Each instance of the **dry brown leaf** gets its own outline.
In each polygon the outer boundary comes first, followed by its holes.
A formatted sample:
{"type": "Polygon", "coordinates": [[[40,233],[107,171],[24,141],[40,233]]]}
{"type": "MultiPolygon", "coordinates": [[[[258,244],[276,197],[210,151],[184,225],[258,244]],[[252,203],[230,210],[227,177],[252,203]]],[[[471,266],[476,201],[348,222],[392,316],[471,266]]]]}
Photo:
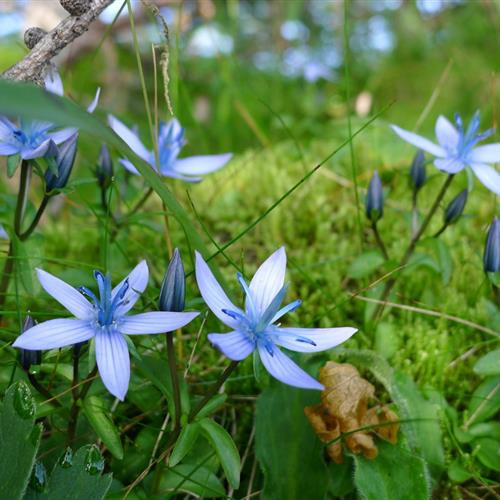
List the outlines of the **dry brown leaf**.
{"type": "Polygon", "coordinates": [[[330,458],[337,463],[342,463],[343,459],[342,450],[342,442],[346,445],[349,450],[357,454],[361,453],[370,460],[377,456],[378,451],[374,441],[374,434],[392,443],[396,442],[399,429],[398,419],[397,415],[385,406],[368,407],[370,401],[375,400],[375,387],[360,376],[356,368],[349,364],[341,364],[330,361],[320,371],[320,381],[326,387],[321,394],[321,404],[306,407],[304,411],[318,437],[326,444],[335,439],[343,438],[327,446],[327,451],[330,458]],[[369,426],[375,426],[379,424],[385,424],[368,430],[353,432],[361,428],[369,426]],[[395,423],[387,425],[388,421],[395,423]]]}

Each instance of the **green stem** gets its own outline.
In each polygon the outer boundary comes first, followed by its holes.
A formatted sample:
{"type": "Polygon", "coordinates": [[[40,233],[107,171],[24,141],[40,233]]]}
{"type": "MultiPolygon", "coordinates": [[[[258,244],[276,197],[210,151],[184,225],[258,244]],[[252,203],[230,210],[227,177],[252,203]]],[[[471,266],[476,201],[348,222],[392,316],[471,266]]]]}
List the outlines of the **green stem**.
{"type": "Polygon", "coordinates": [[[439,237],[445,230],[448,226],[449,225],[445,224],[441,227],[441,229],[436,232],[433,236],[435,238],[439,237]]]}
{"type": "Polygon", "coordinates": [[[377,244],[382,252],[383,255],[386,260],[389,260],[389,256],[385,245],[378,231],[377,225],[374,221],[371,226],[376,240],[377,244]]]}
{"type": "Polygon", "coordinates": [[[179,382],[177,371],[175,350],[174,346],[173,337],[173,332],[165,333],[166,337],[166,342],[168,361],[169,367],[172,383],[174,402],[175,414],[174,427],[174,431],[180,429],[181,421],[181,402],[179,382]]]}
{"type": "Polygon", "coordinates": [[[22,233],[18,235],[19,238],[22,242],[29,238],[37,226],[47,206],[51,196],[44,195],[44,197],[30,226],[22,233]]]}
{"type": "Polygon", "coordinates": [[[67,436],[68,446],[72,446],[74,442],[79,411],[79,407],[77,403],[79,398],[78,386],[79,372],[79,368],[80,346],[77,344],[73,346],[73,374],[71,390],[73,402],[72,404],[69,422],[68,425],[67,436]]]}
{"type": "Polygon", "coordinates": [[[22,225],[23,219],[28,197],[29,187],[31,177],[32,169],[31,165],[27,160],[23,160],[21,164],[20,184],[16,207],[15,211],[14,228],[16,234],[19,238],[22,230],[22,225]]]}
{"type": "Polygon", "coordinates": [[[142,207],[153,193],[154,192],[153,188],[149,188],[143,196],[129,212],[125,217],[129,217],[133,215],[141,209],[142,207]]]}
{"type": "Polygon", "coordinates": [[[412,198],[412,238],[417,234],[418,230],[418,209],[417,204],[418,192],[414,188],[412,198]]]}
{"type": "MultiPolygon", "coordinates": [[[[415,249],[418,242],[428,226],[432,218],[436,212],[441,202],[453,179],[454,174],[449,174],[446,180],[438,194],[430,210],[418,231],[412,238],[403,257],[400,262],[398,267],[402,268],[407,264],[415,249]]],[[[384,309],[384,304],[393,288],[398,278],[392,278],[387,281],[381,297],[381,303],[374,312],[373,319],[379,317],[382,313],[384,309]]]]}

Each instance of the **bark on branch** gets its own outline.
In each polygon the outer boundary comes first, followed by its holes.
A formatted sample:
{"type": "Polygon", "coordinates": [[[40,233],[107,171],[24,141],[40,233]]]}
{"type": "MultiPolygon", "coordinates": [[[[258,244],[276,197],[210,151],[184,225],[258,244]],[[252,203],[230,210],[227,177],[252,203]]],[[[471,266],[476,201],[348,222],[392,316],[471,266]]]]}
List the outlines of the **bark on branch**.
{"type": "Polygon", "coordinates": [[[1,76],[2,78],[21,81],[37,81],[42,73],[45,67],[57,54],[74,40],[87,31],[90,25],[106,7],[110,5],[115,0],[91,0],[87,11],[79,16],[69,16],[59,23],[59,25],[45,35],[33,48],[26,57],[4,72],[1,76]]]}

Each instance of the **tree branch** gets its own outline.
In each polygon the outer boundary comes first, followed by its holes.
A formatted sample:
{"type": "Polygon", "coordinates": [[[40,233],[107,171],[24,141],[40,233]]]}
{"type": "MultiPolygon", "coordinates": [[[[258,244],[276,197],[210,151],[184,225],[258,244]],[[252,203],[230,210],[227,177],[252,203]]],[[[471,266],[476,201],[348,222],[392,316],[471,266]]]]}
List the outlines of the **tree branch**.
{"type": "Polygon", "coordinates": [[[26,57],[4,72],[1,76],[2,78],[21,81],[37,81],[48,63],[54,57],[69,44],[88,30],[89,26],[100,14],[103,10],[111,4],[115,0],[90,0],[88,10],[83,14],[79,16],[69,16],[61,22],[52,30],[40,39],[26,57]]]}

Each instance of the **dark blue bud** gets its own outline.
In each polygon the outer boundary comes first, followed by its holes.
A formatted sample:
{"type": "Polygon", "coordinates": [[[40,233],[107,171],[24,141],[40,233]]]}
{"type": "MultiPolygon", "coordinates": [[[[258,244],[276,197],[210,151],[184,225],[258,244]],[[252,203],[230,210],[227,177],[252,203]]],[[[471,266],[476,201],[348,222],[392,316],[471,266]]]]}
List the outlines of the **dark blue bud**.
{"type": "Polygon", "coordinates": [[[181,312],[184,310],[185,298],[185,277],[183,264],[178,249],[174,249],[174,253],[164,277],[160,293],[159,304],[159,310],[166,311],[181,312]]]}
{"type": "Polygon", "coordinates": [[[103,144],[101,148],[99,156],[96,167],[95,173],[99,186],[103,189],[108,188],[111,182],[113,175],[113,164],[109,150],[106,144],[103,144]]]}
{"type": "Polygon", "coordinates": [[[46,191],[47,193],[55,189],[61,189],[65,187],[69,179],[74,163],[76,155],[78,134],[75,134],[66,141],[57,147],[57,154],[55,155],[55,159],[57,170],[57,175],[49,169],[45,174],[46,191]]]}
{"type": "Polygon", "coordinates": [[[495,273],[500,271],[500,222],[497,217],[495,217],[489,229],[486,241],[483,261],[484,265],[484,271],[488,273],[495,273]]]}
{"type": "Polygon", "coordinates": [[[468,194],[468,190],[466,189],[461,192],[450,202],[445,211],[444,216],[444,224],[449,225],[455,223],[459,219],[463,212],[467,201],[468,194]]]}
{"type": "MultiPolygon", "coordinates": [[[[20,361],[21,365],[25,370],[29,370],[32,365],[37,365],[41,364],[41,351],[37,350],[27,350],[20,348],[20,361]]],[[[32,317],[28,315],[25,320],[23,327],[22,332],[23,333],[31,328],[35,326],[35,322],[32,317]]]]}
{"type": "Polygon", "coordinates": [[[414,191],[414,192],[418,192],[425,183],[426,179],[425,157],[422,150],[418,150],[413,159],[412,164],[410,170],[410,176],[414,191]]]}
{"type": "Polygon", "coordinates": [[[383,213],[383,208],[384,204],[382,184],[379,176],[377,171],[375,171],[369,185],[367,194],[366,199],[366,215],[369,220],[375,223],[382,217],[383,213]]]}

